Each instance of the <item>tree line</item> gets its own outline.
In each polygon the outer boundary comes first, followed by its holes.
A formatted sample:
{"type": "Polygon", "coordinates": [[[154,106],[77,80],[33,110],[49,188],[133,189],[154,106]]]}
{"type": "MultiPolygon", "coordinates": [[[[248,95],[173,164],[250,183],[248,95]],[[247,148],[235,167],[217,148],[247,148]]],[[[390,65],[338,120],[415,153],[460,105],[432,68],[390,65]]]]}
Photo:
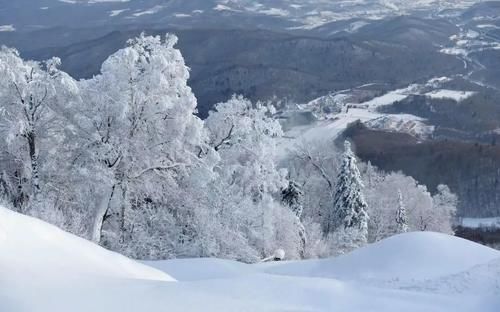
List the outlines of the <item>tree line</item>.
{"type": "Polygon", "coordinates": [[[444,185],[434,197],[414,180],[399,173],[384,173],[370,165],[358,164],[348,142],[342,152],[310,142],[294,147],[285,161],[277,157],[277,148],[282,140],[283,132],[272,104],[255,103],[238,96],[217,105],[204,121],[196,116],[197,100],[188,85],[189,71],[179,50],[175,48],[176,36],[142,36],[128,41],[126,47],[110,56],[102,65],[100,74],[86,80],[76,80],[59,69],[60,60],[55,58],[42,62],[23,60],[15,49],[1,47],[0,53],[0,197],[6,207],[42,219],[111,249],[139,259],[163,259],[177,257],[220,257],[252,262],[268,257],[277,249],[283,249],[289,259],[319,257],[342,253],[393,234],[410,230],[429,230],[449,232],[457,198],[444,185]]]}

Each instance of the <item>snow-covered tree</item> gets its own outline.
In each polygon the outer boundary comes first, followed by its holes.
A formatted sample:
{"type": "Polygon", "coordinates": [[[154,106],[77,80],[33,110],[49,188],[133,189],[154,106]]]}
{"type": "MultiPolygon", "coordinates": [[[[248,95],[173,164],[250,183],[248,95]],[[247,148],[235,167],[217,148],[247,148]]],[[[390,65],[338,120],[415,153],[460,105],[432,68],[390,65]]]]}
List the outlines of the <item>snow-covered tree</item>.
{"type": "Polygon", "coordinates": [[[457,207],[458,203],[458,199],[457,195],[451,192],[450,188],[446,185],[440,184],[437,188],[437,193],[433,197],[433,218],[429,218],[427,229],[431,231],[437,231],[446,233],[450,234],[454,234],[453,226],[455,221],[457,207]]]}
{"type": "Polygon", "coordinates": [[[220,154],[220,161],[214,169],[219,176],[215,182],[224,186],[225,189],[230,189],[232,193],[243,198],[251,198],[253,206],[235,206],[234,210],[249,209],[238,213],[245,215],[242,229],[246,234],[250,244],[258,250],[262,258],[266,257],[277,249],[284,249],[291,258],[298,254],[301,243],[296,230],[297,217],[290,209],[283,209],[280,202],[272,198],[287,186],[286,171],[277,167],[276,162],[276,148],[277,140],[283,135],[280,123],[272,116],[275,112],[273,106],[262,103],[254,104],[241,97],[235,96],[227,102],[216,105],[215,110],[210,113],[205,124],[210,134],[209,138],[210,146],[220,154]],[[291,226],[282,226],[287,223],[291,226]]]}
{"type": "Polygon", "coordinates": [[[331,256],[328,243],[323,234],[322,228],[321,224],[313,220],[312,218],[306,217],[302,222],[306,231],[307,242],[304,254],[304,258],[322,258],[326,257],[331,256]]]}
{"type": "Polygon", "coordinates": [[[352,251],[365,245],[367,241],[366,235],[368,234],[363,231],[356,228],[350,227],[352,228],[338,228],[333,232],[327,235],[327,240],[329,248],[329,256],[336,256],[344,254],[352,251]]]}
{"type": "Polygon", "coordinates": [[[402,193],[400,189],[398,189],[398,206],[395,219],[398,233],[403,233],[408,232],[408,219],[403,197],[402,193]]]}
{"type": "Polygon", "coordinates": [[[351,144],[347,140],[345,143],[345,149],[342,162],[337,181],[332,212],[328,224],[327,232],[331,232],[338,229],[357,229],[362,233],[361,240],[366,240],[368,225],[367,202],[366,204],[362,190],[363,186],[360,173],[357,166],[357,161],[355,156],[351,149],[351,144]]]}
{"type": "Polygon", "coordinates": [[[62,123],[61,108],[70,101],[69,97],[70,93],[77,93],[76,82],[66,74],[56,68],[60,63],[59,59],[55,58],[42,62],[24,61],[16,50],[3,47],[0,50],[0,142],[2,162],[0,166],[2,184],[16,209],[30,214],[36,203],[42,201],[40,195],[46,197],[53,187],[47,189],[47,183],[52,183],[54,179],[51,175],[58,164],[53,161],[58,151],[58,145],[63,140],[64,132],[69,130],[62,123]]]}
{"type": "Polygon", "coordinates": [[[314,222],[321,224],[323,229],[326,229],[327,219],[330,213],[333,199],[334,189],[336,178],[338,174],[341,153],[337,150],[333,142],[329,144],[319,141],[304,141],[294,146],[290,154],[290,159],[287,160],[286,164],[291,174],[291,178],[299,184],[304,194],[303,199],[303,206],[307,207],[303,212],[303,219],[310,218],[310,225],[314,222]]]}
{"type": "Polygon", "coordinates": [[[365,188],[370,188],[377,184],[380,180],[381,176],[377,171],[375,167],[372,165],[370,161],[369,160],[365,167],[364,165],[363,175],[365,183],[365,188]]]}
{"type": "Polygon", "coordinates": [[[302,203],[304,195],[299,185],[295,181],[290,180],[288,186],[282,190],[282,201],[284,205],[289,207],[292,212],[300,219],[302,215],[303,211],[303,205],[302,203]]]}
{"type": "Polygon", "coordinates": [[[407,229],[450,232],[457,199],[446,186],[439,186],[435,197],[413,179],[400,173],[384,173],[369,165],[363,170],[368,186],[364,188],[355,157],[348,142],[341,158],[333,143],[302,142],[287,159],[276,151],[283,133],[271,104],[251,102],[238,96],[217,105],[205,122],[196,117],[196,99],[187,84],[189,73],[181,54],[175,47],[177,37],[168,35],[164,38],[141,35],[103,62],[100,74],[90,79],[77,81],[58,69],[59,59],[53,59],[43,62],[23,61],[16,50],[0,48],[0,198],[13,208],[46,220],[65,229],[135,258],[152,259],[179,257],[221,257],[253,262],[273,255],[276,250],[284,250],[287,259],[324,256],[346,252],[367,243],[367,231],[372,242],[407,229]],[[393,189],[401,189],[398,202],[393,189]]]}
{"type": "Polygon", "coordinates": [[[355,156],[351,149],[350,143],[347,140],[344,145],[345,149],[343,156],[342,163],[339,171],[334,198],[333,208],[327,222],[326,233],[328,236],[333,253],[337,254],[346,252],[362,246],[366,244],[368,240],[368,223],[369,219],[367,211],[368,207],[362,192],[363,185],[355,156]]]}
{"type": "Polygon", "coordinates": [[[303,257],[304,247],[300,231],[297,230],[299,225],[297,217],[286,207],[282,205],[278,202],[273,200],[270,196],[266,196],[261,204],[263,208],[263,214],[262,241],[257,240],[258,244],[262,244],[262,257],[264,258],[274,254],[276,250],[281,249],[285,251],[287,259],[297,259],[303,257]]]}
{"type": "Polygon", "coordinates": [[[109,57],[102,66],[101,74],[90,80],[81,82],[85,95],[85,108],[80,110],[82,136],[87,143],[78,150],[75,159],[82,166],[98,171],[101,186],[96,192],[99,199],[96,207],[92,238],[96,241],[101,241],[112,249],[129,249],[136,232],[140,227],[132,223],[132,216],[139,214],[144,205],[159,215],[163,213],[180,218],[187,213],[181,206],[172,207],[183,193],[181,184],[186,182],[192,171],[204,166],[206,158],[202,159],[197,155],[206,140],[202,121],[194,115],[196,111],[196,99],[187,84],[189,73],[180,52],[174,48],[178,38],[168,35],[164,38],[143,35],[128,42],[128,46],[109,57]]]}
{"type": "MultiPolygon", "coordinates": [[[[370,220],[369,223],[369,242],[377,241],[401,232],[397,223],[399,211],[403,205],[406,214],[407,222],[407,231],[434,231],[447,233],[451,233],[452,223],[452,212],[456,206],[456,201],[443,201],[437,200],[438,195],[432,196],[425,186],[421,185],[414,179],[399,172],[385,173],[376,169],[371,173],[373,182],[370,187],[365,188],[365,197],[368,203],[370,220]],[[399,196],[395,196],[394,189],[400,190],[403,199],[402,203],[399,196]],[[438,202],[447,202],[451,205],[442,205],[438,202]]],[[[456,199],[453,194],[449,193],[442,198],[456,199]]],[[[447,188],[440,187],[443,191],[447,188]]]]}
{"type": "Polygon", "coordinates": [[[278,168],[275,163],[276,147],[277,138],[281,137],[283,133],[280,124],[273,116],[275,110],[273,106],[262,103],[254,104],[240,96],[235,96],[227,102],[217,104],[214,111],[210,112],[205,124],[210,133],[210,145],[220,154],[221,162],[217,168],[223,168],[217,171],[232,184],[240,185],[241,191],[257,200],[261,199],[264,194],[270,194],[278,192],[286,185],[286,171],[278,168]]]}
{"type": "Polygon", "coordinates": [[[301,239],[301,248],[300,253],[302,258],[304,257],[307,243],[306,230],[301,220],[303,212],[303,198],[304,194],[299,185],[295,181],[290,180],[287,188],[283,189],[282,194],[282,201],[283,205],[291,210],[295,216],[295,221],[298,233],[301,239]]]}

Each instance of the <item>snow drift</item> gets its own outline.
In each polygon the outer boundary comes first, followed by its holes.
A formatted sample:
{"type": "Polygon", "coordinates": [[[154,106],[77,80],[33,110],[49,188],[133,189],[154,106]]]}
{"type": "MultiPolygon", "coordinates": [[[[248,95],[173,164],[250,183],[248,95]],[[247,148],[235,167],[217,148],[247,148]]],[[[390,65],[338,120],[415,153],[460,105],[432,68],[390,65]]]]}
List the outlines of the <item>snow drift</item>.
{"type": "Polygon", "coordinates": [[[499,281],[500,275],[500,252],[454,237],[433,233],[411,233],[394,237],[334,259],[249,265],[227,260],[213,259],[181,259],[148,263],[151,267],[141,264],[62,231],[41,221],[0,208],[0,312],[62,312],[195,311],[336,311],[345,312],[368,311],[399,312],[443,311],[464,312],[468,311],[497,312],[500,301],[499,281]],[[171,282],[176,277],[180,282],[171,282]],[[390,278],[394,282],[386,283],[390,278]]]}
{"type": "Polygon", "coordinates": [[[268,273],[287,275],[317,277],[328,277],[343,280],[374,280],[378,282],[394,280],[420,280],[436,278],[464,271],[476,265],[486,263],[500,257],[500,252],[490,248],[460,238],[438,233],[426,232],[416,232],[398,235],[354,251],[346,255],[331,259],[306,261],[272,265],[264,269],[268,273]]]}
{"type": "Polygon", "coordinates": [[[65,232],[56,227],[36,219],[22,215],[4,208],[0,206],[0,277],[4,279],[11,277],[16,280],[24,276],[27,280],[48,278],[52,279],[74,277],[107,277],[167,281],[175,280],[167,274],[148,266],[136,262],[116,253],[107,250],[95,244],[65,232]]]}

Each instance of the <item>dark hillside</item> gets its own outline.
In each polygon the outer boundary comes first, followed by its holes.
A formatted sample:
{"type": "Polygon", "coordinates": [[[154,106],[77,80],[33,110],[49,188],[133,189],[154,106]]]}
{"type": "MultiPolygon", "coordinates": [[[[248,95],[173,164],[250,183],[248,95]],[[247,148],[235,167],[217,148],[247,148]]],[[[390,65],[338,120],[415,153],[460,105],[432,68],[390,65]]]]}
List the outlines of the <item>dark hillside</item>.
{"type": "Polygon", "coordinates": [[[459,197],[459,215],[463,217],[490,217],[500,215],[500,146],[459,141],[445,140],[431,140],[418,143],[415,138],[405,134],[369,130],[361,124],[355,123],[344,134],[355,143],[357,155],[364,161],[370,161],[375,165],[386,171],[402,171],[406,174],[412,176],[420,182],[426,185],[432,191],[441,183],[447,184],[459,197]]]}

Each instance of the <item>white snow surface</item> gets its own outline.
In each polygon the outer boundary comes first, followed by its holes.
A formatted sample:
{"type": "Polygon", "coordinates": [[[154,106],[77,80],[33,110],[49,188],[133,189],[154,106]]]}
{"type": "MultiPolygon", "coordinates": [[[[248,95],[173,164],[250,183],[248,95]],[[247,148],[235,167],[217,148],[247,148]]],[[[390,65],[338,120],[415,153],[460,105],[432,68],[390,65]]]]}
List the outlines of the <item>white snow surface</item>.
{"type": "Polygon", "coordinates": [[[372,311],[376,312],[469,311],[493,312],[498,310],[500,299],[500,252],[459,238],[433,233],[410,233],[394,237],[334,259],[267,263],[250,265],[228,260],[212,259],[182,259],[152,262],[145,262],[157,269],[145,266],[66,233],[40,221],[0,208],[0,312],[67,312],[190,311],[338,311],[343,312],[372,311]],[[171,276],[179,281],[171,283],[171,276]]]}
{"type": "Polygon", "coordinates": [[[0,25],[0,32],[12,32],[16,30],[14,26],[15,25],[0,25]]]}
{"type": "Polygon", "coordinates": [[[118,16],[119,15],[123,13],[124,12],[128,11],[130,9],[122,9],[118,10],[114,10],[110,11],[110,12],[109,16],[112,17],[118,16]]]}
{"type": "Polygon", "coordinates": [[[118,254],[111,252],[93,243],[62,231],[56,227],[43,222],[37,219],[25,216],[4,208],[0,207],[0,279],[23,277],[25,281],[64,278],[96,277],[169,281],[175,280],[161,271],[136,262],[118,254]]]}
{"type": "Polygon", "coordinates": [[[435,90],[426,94],[428,97],[436,99],[451,99],[457,101],[455,102],[460,102],[470,97],[476,93],[471,91],[466,91],[450,90],[442,89],[440,90],[435,90]]]}
{"type": "MultiPolygon", "coordinates": [[[[415,92],[417,85],[409,85],[408,87],[391,91],[367,101],[360,103],[345,103],[345,107],[349,107],[349,109],[344,108],[342,112],[332,116],[332,118],[325,120],[320,120],[313,124],[305,126],[295,127],[288,131],[282,141],[278,144],[277,155],[278,159],[286,158],[293,149],[299,144],[309,142],[326,142],[334,140],[341,133],[353,122],[359,121],[364,123],[385,117],[398,121],[394,124],[399,124],[400,120],[406,123],[412,120],[421,125],[412,129],[417,130],[423,130],[423,133],[418,133],[419,136],[423,136],[428,135],[429,128],[424,125],[425,120],[416,116],[405,114],[388,114],[380,113],[376,110],[383,106],[387,106],[404,99],[415,92]]],[[[334,95],[328,95],[312,101],[302,106],[309,109],[314,106],[326,102],[339,102],[339,106],[346,97],[342,92],[350,90],[343,90],[334,95]]],[[[433,78],[429,83],[434,81],[433,78]]]]}
{"type": "Polygon", "coordinates": [[[438,233],[426,232],[418,232],[394,236],[361,249],[356,250],[349,254],[332,259],[309,261],[305,263],[301,262],[293,262],[280,265],[272,265],[264,271],[268,272],[286,275],[334,278],[345,281],[358,281],[379,283],[383,281],[412,281],[433,279],[464,271],[478,264],[486,263],[500,257],[500,252],[466,240],[438,233]]]}
{"type": "Polygon", "coordinates": [[[383,116],[379,118],[371,120],[365,123],[368,128],[373,129],[396,132],[405,133],[412,135],[414,137],[422,139],[430,136],[434,131],[436,127],[425,124],[425,120],[419,119],[413,115],[405,114],[398,114],[396,115],[391,115],[383,116]]]}
{"type": "Polygon", "coordinates": [[[217,279],[225,279],[238,277],[258,272],[255,267],[240,262],[211,258],[200,258],[198,259],[179,259],[160,261],[145,261],[144,263],[165,272],[172,272],[170,275],[179,281],[191,281],[217,279]]]}
{"type": "Polygon", "coordinates": [[[300,110],[311,111],[319,120],[307,125],[292,126],[286,131],[285,135],[279,143],[277,150],[277,159],[284,159],[299,145],[312,142],[318,144],[334,141],[352,122],[360,121],[370,128],[387,131],[407,133],[418,139],[423,139],[431,135],[436,128],[425,119],[409,114],[389,114],[380,112],[380,108],[404,100],[412,95],[423,95],[437,99],[450,99],[460,102],[474,95],[473,91],[443,89],[442,85],[452,79],[446,77],[435,77],[422,84],[411,84],[404,88],[393,90],[364,102],[349,103],[352,92],[374,84],[367,84],[351,89],[343,90],[317,98],[305,104],[299,105],[300,110]],[[331,107],[333,111],[340,109],[341,113],[322,114],[321,107],[331,107]]]}

